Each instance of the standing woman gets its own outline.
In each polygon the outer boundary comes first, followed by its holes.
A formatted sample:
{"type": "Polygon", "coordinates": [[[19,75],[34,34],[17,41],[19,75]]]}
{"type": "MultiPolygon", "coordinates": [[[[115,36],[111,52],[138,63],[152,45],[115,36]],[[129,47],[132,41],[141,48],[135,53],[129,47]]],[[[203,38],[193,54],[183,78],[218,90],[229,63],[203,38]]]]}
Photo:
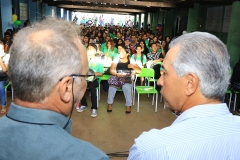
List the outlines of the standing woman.
{"type": "Polygon", "coordinates": [[[1,106],[1,112],[0,110],[1,114],[2,114],[6,113],[7,109],[6,108],[6,98],[5,89],[5,85],[7,85],[8,81],[8,76],[6,72],[7,72],[8,68],[8,64],[10,56],[10,55],[5,53],[4,51],[4,47],[3,43],[0,43],[0,96],[1,104],[2,108],[1,106]]]}

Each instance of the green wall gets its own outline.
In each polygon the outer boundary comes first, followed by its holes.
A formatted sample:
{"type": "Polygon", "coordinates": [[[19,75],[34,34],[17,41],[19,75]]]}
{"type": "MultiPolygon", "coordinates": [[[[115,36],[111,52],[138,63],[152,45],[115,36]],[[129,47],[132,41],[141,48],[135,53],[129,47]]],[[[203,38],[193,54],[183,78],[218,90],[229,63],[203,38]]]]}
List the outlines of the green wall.
{"type": "Polygon", "coordinates": [[[229,53],[231,58],[230,59],[231,67],[235,67],[234,66],[237,62],[240,56],[240,25],[239,21],[240,11],[240,2],[237,1],[233,3],[232,8],[230,23],[228,35],[227,41],[227,45],[229,53]]]}
{"type": "Polygon", "coordinates": [[[199,12],[199,4],[196,4],[195,2],[194,7],[195,8],[190,8],[188,14],[188,18],[187,31],[188,33],[194,31],[198,30],[197,29],[198,14],[199,12]]]}
{"type": "MultiPolygon", "coordinates": [[[[158,12],[158,22],[162,20],[163,21],[164,29],[164,37],[166,36],[170,36],[171,38],[176,36],[176,26],[177,18],[179,17],[183,17],[187,18],[187,32],[198,31],[206,32],[205,27],[206,29],[206,22],[207,12],[208,8],[214,7],[218,7],[220,5],[208,5],[196,4],[195,3],[194,8],[185,9],[187,8],[181,9],[172,9],[165,12],[158,12]]],[[[240,2],[236,0],[232,5],[230,24],[228,32],[222,32],[222,26],[223,28],[225,10],[226,6],[223,6],[223,8],[221,30],[220,32],[213,32],[215,31],[208,32],[215,35],[226,44],[231,58],[230,60],[231,66],[232,67],[234,66],[240,57],[240,25],[239,21],[240,11],[240,2]]]]}
{"type": "Polygon", "coordinates": [[[170,9],[172,10],[166,12],[165,16],[164,31],[164,37],[169,36],[173,37],[171,36],[173,36],[172,33],[173,28],[174,24],[174,19],[173,21],[174,13],[174,9],[170,9]]]}
{"type": "MultiPolygon", "coordinates": [[[[181,8],[177,8],[179,9],[172,9],[164,13],[165,18],[164,16],[165,21],[164,26],[164,37],[166,36],[170,36],[172,38],[176,36],[177,35],[176,31],[176,27],[177,19],[178,17],[183,18],[187,18],[188,16],[188,9],[184,8],[185,9],[181,8]]],[[[185,31],[188,28],[184,28],[185,31]]]]}

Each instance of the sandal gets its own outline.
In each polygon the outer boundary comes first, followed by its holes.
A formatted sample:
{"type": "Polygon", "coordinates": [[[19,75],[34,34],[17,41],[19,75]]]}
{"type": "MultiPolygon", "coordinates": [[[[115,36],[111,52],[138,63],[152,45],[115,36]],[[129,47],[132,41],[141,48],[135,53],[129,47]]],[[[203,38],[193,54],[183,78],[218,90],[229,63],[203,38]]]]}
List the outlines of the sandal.
{"type": "Polygon", "coordinates": [[[112,112],[112,104],[108,104],[107,111],[108,112],[112,112]]]}
{"type": "Polygon", "coordinates": [[[132,113],[131,112],[131,106],[127,106],[126,109],[125,113],[128,114],[132,113]]]}
{"type": "Polygon", "coordinates": [[[1,110],[1,114],[5,114],[7,111],[7,109],[6,108],[2,108],[1,110]]]}

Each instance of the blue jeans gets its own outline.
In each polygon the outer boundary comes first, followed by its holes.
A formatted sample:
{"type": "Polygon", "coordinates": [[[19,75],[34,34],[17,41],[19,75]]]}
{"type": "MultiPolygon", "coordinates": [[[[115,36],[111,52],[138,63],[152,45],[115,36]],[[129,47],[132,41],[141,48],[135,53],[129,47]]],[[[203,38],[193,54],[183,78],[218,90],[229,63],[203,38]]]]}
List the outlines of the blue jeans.
{"type": "MultiPolygon", "coordinates": [[[[129,84],[127,83],[123,85],[122,88],[126,101],[125,105],[128,106],[132,106],[132,84],[129,84]]],[[[113,104],[115,95],[117,90],[119,89],[110,85],[109,87],[108,96],[107,103],[109,104],[113,104]]]]}
{"type": "Polygon", "coordinates": [[[5,85],[9,84],[8,83],[8,81],[0,81],[0,98],[1,104],[2,106],[6,106],[6,98],[5,89],[5,85]]]}

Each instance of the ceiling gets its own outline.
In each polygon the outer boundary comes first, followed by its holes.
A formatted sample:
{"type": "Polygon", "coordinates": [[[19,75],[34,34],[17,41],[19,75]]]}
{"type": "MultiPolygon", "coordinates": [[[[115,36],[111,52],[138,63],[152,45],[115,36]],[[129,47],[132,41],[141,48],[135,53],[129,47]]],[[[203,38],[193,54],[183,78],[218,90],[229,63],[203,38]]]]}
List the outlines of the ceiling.
{"type": "Polygon", "coordinates": [[[228,5],[237,0],[32,0],[35,1],[41,1],[49,5],[50,6],[56,6],[61,8],[65,8],[69,10],[75,11],[94,12],[99,12],[125,14],[131,14],[149,12],[155,12],[159,10],[167,10],[173,8],[189,8],[193,7],[194,3],[206,4],[213,5],[228,5]]]}

